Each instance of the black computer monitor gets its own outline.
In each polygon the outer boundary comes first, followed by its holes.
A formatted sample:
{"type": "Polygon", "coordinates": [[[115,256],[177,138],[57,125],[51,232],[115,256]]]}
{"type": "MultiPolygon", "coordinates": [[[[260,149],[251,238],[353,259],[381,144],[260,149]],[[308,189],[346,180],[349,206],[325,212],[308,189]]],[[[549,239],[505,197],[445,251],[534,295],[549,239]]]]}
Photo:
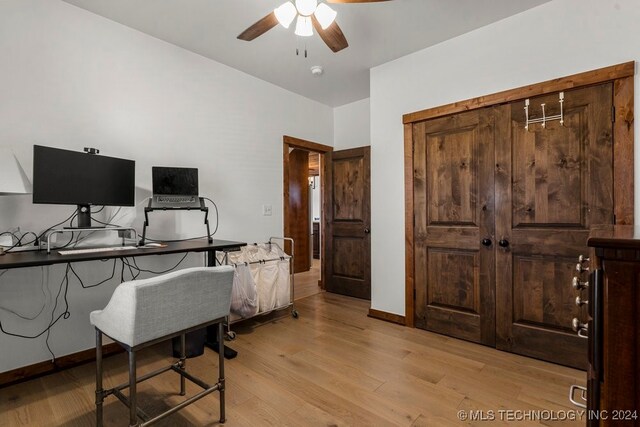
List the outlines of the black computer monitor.
{"type": "Polygon", "coordinates": [[[33,203],[40,204],[66,204],[78,206],[78,228],[91,228],[91,205],[120,206],[135,206],[135,161],[35,145],[34,150],[33,189],[33,203]]]}

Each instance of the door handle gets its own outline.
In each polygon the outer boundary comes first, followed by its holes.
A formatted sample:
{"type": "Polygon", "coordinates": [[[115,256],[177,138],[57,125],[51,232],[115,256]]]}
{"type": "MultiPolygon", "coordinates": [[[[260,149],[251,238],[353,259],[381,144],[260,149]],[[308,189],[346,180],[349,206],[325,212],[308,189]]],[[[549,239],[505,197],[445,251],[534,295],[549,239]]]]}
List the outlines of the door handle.
{"type": "Polygon", "coordinates": [[[483,238],[485,239],[482,239],[481,244],[487,247],[491,246],[492,242],[491,239],[487,238],[483,238]]]}
{"type": "Polygon", "coordinates": [[[510,244],[508,240],[504,239],[501,239],[498,243],[500,247],[507,248],[509,245],[510,244]]]}
{"type": "Polygon", "coordinates": [[[364,231],[365,234],[369,234],[370,233],[370,229],[369,228],[365,228],[364,231]]]}

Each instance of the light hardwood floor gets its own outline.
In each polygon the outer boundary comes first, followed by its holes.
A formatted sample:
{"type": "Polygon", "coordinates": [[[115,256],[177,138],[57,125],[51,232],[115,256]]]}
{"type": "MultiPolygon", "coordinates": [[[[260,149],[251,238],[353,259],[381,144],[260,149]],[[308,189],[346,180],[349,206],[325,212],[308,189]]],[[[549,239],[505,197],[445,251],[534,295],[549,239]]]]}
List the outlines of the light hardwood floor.
{"type": "Polygon", "coordinates": [[[295,274],[294,299],[296,300],[317,294],[323,291],[318,285],[320,274],[321,264],[319,259],[313,259],[312,261],[310,270],[305,272],[295,274]]]}
{"type": "MultiPolygon", "coordinates": [[[[366,317],[369,302],[327,293],[320,293],[295,302],[301,317],[294,319],[287,313],[259,327],[239,326],[237,339],[228,344],[240,352],[237,358],[226,362],[227,386],[227,426],[287,425],[292,426],[392,425],[403,426],[446,426],[463,424],[457,417],[457,412],[480,409],[494,411],[497,421],[468,423],[483,426],[509,424],[499,420],[499,410],[535,410],[572,411],[567,399],[569,385],[576,383],[585,384],[583,372],[503,352],[462,341],[366,317]]],[[[0,390],[0,426],[94,426],[94,363],[85,365],[0,390]]],[[[167,403],[181,400],[177,394],[179,383],[176,373],[166,373],[139,386],[141,405],[150,412],[162,410],[167,403]],[[167,398],[157,395],[164,392],[174,393],[167,398]]],[[[218,417],[218,394],[214,393],[158,424],[166,426],[216,425],[218,417]]],[[[138,372],[143,374],[168,362],[169,346],[162,344],[140,354],[138,372]]],[[[212,382],[216,378],[217,354],[207,349],[204,356],[188,360],[188,369],[212,382]]],[[[126,361],[124,353],[105,359],[106,387],[126,380],[126,361]]],[[[105,403],[105,426],[127,426],[127,409],[111,396],[105,403]]],[[[543,422],[547,425],[584,425],[584,421],[574,422],[543,422]]],[[[513,422],[516,426],[540,425],[536,422],[513,422]]],[[[188,385],[187,392],[194,393],[198,388],[188,385]]]]}

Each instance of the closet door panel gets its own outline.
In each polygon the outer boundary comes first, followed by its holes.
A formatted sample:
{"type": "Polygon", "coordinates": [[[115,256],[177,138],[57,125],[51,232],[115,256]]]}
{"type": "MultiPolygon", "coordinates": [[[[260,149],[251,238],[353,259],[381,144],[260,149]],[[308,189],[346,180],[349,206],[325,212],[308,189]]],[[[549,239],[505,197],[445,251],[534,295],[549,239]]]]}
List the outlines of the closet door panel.
{"type": "Polygon", "coordinates": [[[427,304],[426,311],[428,328],[435,331],[455,331],[455,336],[477,342],[481,342],[480,311],[480,295],[478,271],[479,262],[477,250],[464,251],[460,250],[436,248],[429,248],[427,258],[427,304]],[[454,314],[456,318],[455,324],[451,324],[451,319],[454,314]]]}
{"type": "Polygon", "coordinates": [[[575,257],[526,256],[518,255],[513,257],[513,287],[514,291],[513,316],[514,323],[522,325],[540,325],[571,333],[570,325],[573,318],[580,316],[580,309],[574,304],[575,295],[573,289],[568,285],[574,275],[575,257]]]}
{"type": "Polygon", "coordinates": [[[585,195],[582,190],[586,188],[585,182],[588,178],[588,172],[584,164],[583,144],[581,135],[575,134],[585,127],[580,123],[584,118],[585,108],[581,107],[567,114],[565,121],[566,129],[558,129],[556,123],[548,123],[545,129],[513,132],[513,208],[514,228],[561,226],[585,228],[584,201],[585,195]],[[558,134],[569,134],[566,138],[558,134]]]}
{"type": "Polygon", "coordinates": [[[432,132],[425,135],[427,186],[427,198],[430,202],[427,210],[429,226],[444,225],[453,225],[460,226],[467,225],[477,227],[476,206],[476,196],[478,192],[478,160],[479,152],[478,129],[477,124],[439,130],[434,122],[432,132]]]}
{"type": "MultiPolygon", "coordinates": [[[[613,191],[612,124],[611,120],[612,88],[609,84],[564,92],[564,126],[558,121],[530,125],[525,129],[524,101],[501,107],[498,142],[496,148],[496,196],[498,200],[496,223],[496,238],[506,244],[496,246],[497,278],[497,348],[579,368],[586,368],[586,340],[579,338],[571,328],[571,319],[585,317],[575,303],[575,294],[570,287],[578,254],[588,254],[586,243],[590,228],[595,224],[613,223],[613,191]]],[[[542,117],[541,104],[545,104],[546,116],[560,114],[558,94],[531,99],[529,112],[531,117],[542,117]]]]}
{"type": "Polygon", "coordinates": [[[493,120],[490,110],[477,110],[414,124],[414,146],[415,264],[416,302],[415,323],[417,327],[488,345],[495,345],[495,305],[494,282],[495,268],[493,250],[494,219],[493,176],[494,148],[493,120]],[[480,244],[483,239],[490,241],[489,245],[480,244]]]}

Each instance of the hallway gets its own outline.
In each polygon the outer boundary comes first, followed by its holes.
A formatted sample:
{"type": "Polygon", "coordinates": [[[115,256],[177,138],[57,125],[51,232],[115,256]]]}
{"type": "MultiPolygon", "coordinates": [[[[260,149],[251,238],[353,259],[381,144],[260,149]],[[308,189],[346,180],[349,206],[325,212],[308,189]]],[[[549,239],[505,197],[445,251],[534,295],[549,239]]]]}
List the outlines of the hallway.
{"type": "Polygon", "coordinates": [[[319,259],[313,259],[310,270],[295,274],[294,281],[294,300],[298,300],[304,298],[315,295],[323,291],[318,284],[320,279],[321,263],[319,259]]]}

